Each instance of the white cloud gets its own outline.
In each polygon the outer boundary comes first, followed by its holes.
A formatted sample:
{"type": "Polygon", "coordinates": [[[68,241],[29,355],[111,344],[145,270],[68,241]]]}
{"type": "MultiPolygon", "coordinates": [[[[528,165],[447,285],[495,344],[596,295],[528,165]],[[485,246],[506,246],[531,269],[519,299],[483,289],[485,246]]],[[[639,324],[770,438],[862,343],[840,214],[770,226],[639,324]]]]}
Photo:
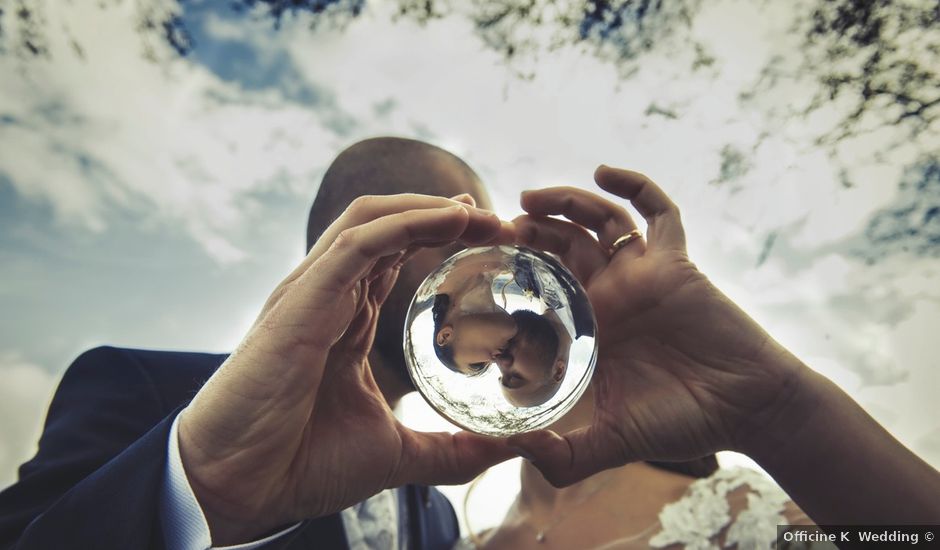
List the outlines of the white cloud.
{"type": "Polygon", "coordinates": [[[0,57],[0,69],[6,74],[22,74],[21,78],[0,79],[0,94],[4,99],[3,110],[18,122],[0,127],[0,168],[21,195],[49,203],[61,223],[93,231],[104,231],[113,212],[132,212],[165,227],[181,226],[216,259],[222,263],[241,260],[246,254],[231,239],[231,233],[245,224],[252,193],[262,189],[278,176],[308,187],[302,189],[304,198],[310,195],[311,176],[326,165],[335,147],[336,133],[323,125],[319,112],[286,102],[274,91],[245,92],[236,85],[221,81],[204,67],[188,61],[148,62],[143,59],[141,37],[136,33],[131,9],[103,9],[83,3],[64,3],[47,12],[51,60],[34,59],[23,65],[11,56],[0,57]],[[84,59],[77,58],[62,33],[50,32],[66,23],[84,49],[84,59]]]}

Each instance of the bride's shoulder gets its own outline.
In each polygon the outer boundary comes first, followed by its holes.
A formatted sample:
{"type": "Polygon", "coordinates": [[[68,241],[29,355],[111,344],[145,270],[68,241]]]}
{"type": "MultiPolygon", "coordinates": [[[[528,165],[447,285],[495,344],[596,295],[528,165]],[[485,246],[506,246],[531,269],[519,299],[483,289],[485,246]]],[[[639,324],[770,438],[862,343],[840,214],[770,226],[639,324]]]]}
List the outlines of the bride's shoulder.
{"type": "Polygon", "coordinates": [[[808,519],[773,480],[760,472],[747,468],[735,467],[720,469],[708,477],[693,481],[680,499],[664,506],[659,515],[661,530],[650,539],[650,547],[661,548],[676,544],[689,548],[708,548],[732,546],[736,543],[738,548],[765,547],[776,538],[776,525],[802,523],[808,519]]]}

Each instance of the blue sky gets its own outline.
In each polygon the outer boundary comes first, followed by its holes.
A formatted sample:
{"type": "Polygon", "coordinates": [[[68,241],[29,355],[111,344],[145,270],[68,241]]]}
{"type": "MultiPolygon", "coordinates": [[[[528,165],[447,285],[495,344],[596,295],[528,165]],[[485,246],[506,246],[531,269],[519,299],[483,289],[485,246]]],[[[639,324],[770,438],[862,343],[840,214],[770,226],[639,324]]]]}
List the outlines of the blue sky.
{"type": "MultiPolygon", "coordinates": [[[[682,206],[693,260],[727,292],[808,363],[840,384],[905,443],[940,466],[940,416],[932,390],[940,386],[936,329],[940,320],[939,266],[928,204],[908,209],[910,191],[897,187],[925,151],[938,149],[935,132],[891,151],[884,146],[899,136],[890,128],[844,144],[835,159],[812,145],[814,137],[846,108],[836,101],[808,119],[773,117],[781,108],[808,101],[812,83],[795,78],[744,104],[740,99],[773,56],[799,55],[788,2],[748,3],[725,0],[707,4],[691,30],[717,62],[693,72],[694,47],[680,38],[643,56],[630,76],[578,49],[558,49],[526,61],[535,78],[523,80],[483,43],[460,12],[423,26],[389,17],[389,6],[378,1],[344,29],[310,31],[305,21],[285,20],[282,28],[218,8],[218,3],[194,2],[185,16],[197,45],[189,59],[175,60],[163,43],[135,33],[136,3],[105,9],[81,1],[46,10],[47,26],[69,31],[49,34],[51,59],[23,63],[11,54],[1,54],[0,98],[0,309],[0,407],[5,445],[0,457],[0,484],[12,481],[15,465],[29,456],[49,396],[61,372],[80,351],[100,344],[223,352],[235,345],[270,291],[302,256],[306,214],[324,169],[343,147],[368,136],[390,134],[421,138],[450,149],[470,162],[489,186],[500,214],[512,218],[521,189],[558,184],[591,186],[590,175],[600,162],[646,171],[682,206]],[[872,244],[866,228],[888,208],[906,213],[898,223],[917,227],[922,250],[906,254],[888,241],[872,244]],[[71,35],[83,45],[84,58],[77,57],[67,41],[71,35]],[[852,187],[842,185],[841,172],[851,175],[852,187]]],[[[405,403],[406,420],[420,426],[441,427],[417,399],[405,403]]]]}

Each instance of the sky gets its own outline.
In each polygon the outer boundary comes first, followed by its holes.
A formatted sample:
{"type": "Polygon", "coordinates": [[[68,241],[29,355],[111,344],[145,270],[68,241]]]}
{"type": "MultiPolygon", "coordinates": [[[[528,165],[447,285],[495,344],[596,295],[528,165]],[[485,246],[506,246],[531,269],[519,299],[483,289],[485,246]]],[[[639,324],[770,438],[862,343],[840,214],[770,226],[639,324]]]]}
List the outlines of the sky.
{"type": "MultiPolygon", "coordinates": [[[[592,189],[591,174],[600,162],[643,171],[660,184],[682,208],[692,260],[724,291],[810,366],[835,381],[901,441],[937,468],[940,464],[940,411],[934,393],[939,386],[940,259],[930,233],[912,233],[914,250],[871,240],[872,221],[924,214],[912,165],[938,146],[935,133],[888,150],[899,135],[889,127],[845,143],[834,155],[812,141],[848,107],[836,100],[808,117],[781,117],[778,112],[810,100],[815,83],[796,77],[743,101],[767,64],[794,62],[801,50],[791,26],[798,3],[721,0],[704,5],[686,37],[673,37],[640,58],[630,73],[575,46],[559,48],[525,60],[535,76],[523,78],[483,41],[461,12],[422,25],[389,16],[393,7],[378,1],[343,28],[311,30],[306,20],[287,17],[276,31],[270,21],[228,11],[222,3],[192,2],[181,13],[197,44],[188,58],[177,59],[165,44],[135,30],[143,2],[42,2],[50,57],[26,62],[6,49],[0,53],[0,313],[0,487],[15,481],[15,467],[33,454],[46,407],[63,370],[81,351],[100,345],[225,352],[237,345],[269,293],[303,256],[306,215],[324,170],[342,149],[367,136],[395,135],[427,140],[460,155],[480,174],[504,219],[519,214],[519,191],[563,183],[592,189]],[[696,53],[691,38],[705,45],[713,63],[692,71],[696,53]]],[[[402,406],[403,420],[420,429],[447,428],[414,394],[402,406]]],[[[470,507],[473,526],[498,521],[496,506],[470,507]]],[[[509,463],[488,479],[511,480],[517,465],[509,463]]],[[[465,488],[447,489],[458,508],[465,488]]],[[[748,463],[740,456],[722,455],[723,464],[748,463]]],[[[159,9],[177,9],[172,1],[153,1],[159,9]]]]}

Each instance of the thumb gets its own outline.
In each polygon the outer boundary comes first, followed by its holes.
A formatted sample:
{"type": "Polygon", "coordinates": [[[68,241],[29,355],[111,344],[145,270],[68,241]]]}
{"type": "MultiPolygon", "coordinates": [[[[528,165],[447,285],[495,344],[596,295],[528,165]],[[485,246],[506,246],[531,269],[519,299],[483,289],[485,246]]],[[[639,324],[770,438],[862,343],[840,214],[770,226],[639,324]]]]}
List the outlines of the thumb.
{"type": "Polygon", "coordinates": [[[597,432],[593,427],[585,427],[560,435],[550,430],[540,430],[511,436],[507,440],[508,445],[520,456],[530,461],[554,487],[563,487],[573,484],[602,470],[623,465],[630,461],[610,447],[602,444],[597,432]]]}
{"type": "Polygon", "coordinates": [[[444,432],[427,433],[404,429],[402,436],[403,452],[397,479],[398,484],[415,483],[427,485],[443,485],[462,484],[470,481],[489,467],[516,456],[503,439],[485,436],[463,431],[452,434],[444,432]]]}

